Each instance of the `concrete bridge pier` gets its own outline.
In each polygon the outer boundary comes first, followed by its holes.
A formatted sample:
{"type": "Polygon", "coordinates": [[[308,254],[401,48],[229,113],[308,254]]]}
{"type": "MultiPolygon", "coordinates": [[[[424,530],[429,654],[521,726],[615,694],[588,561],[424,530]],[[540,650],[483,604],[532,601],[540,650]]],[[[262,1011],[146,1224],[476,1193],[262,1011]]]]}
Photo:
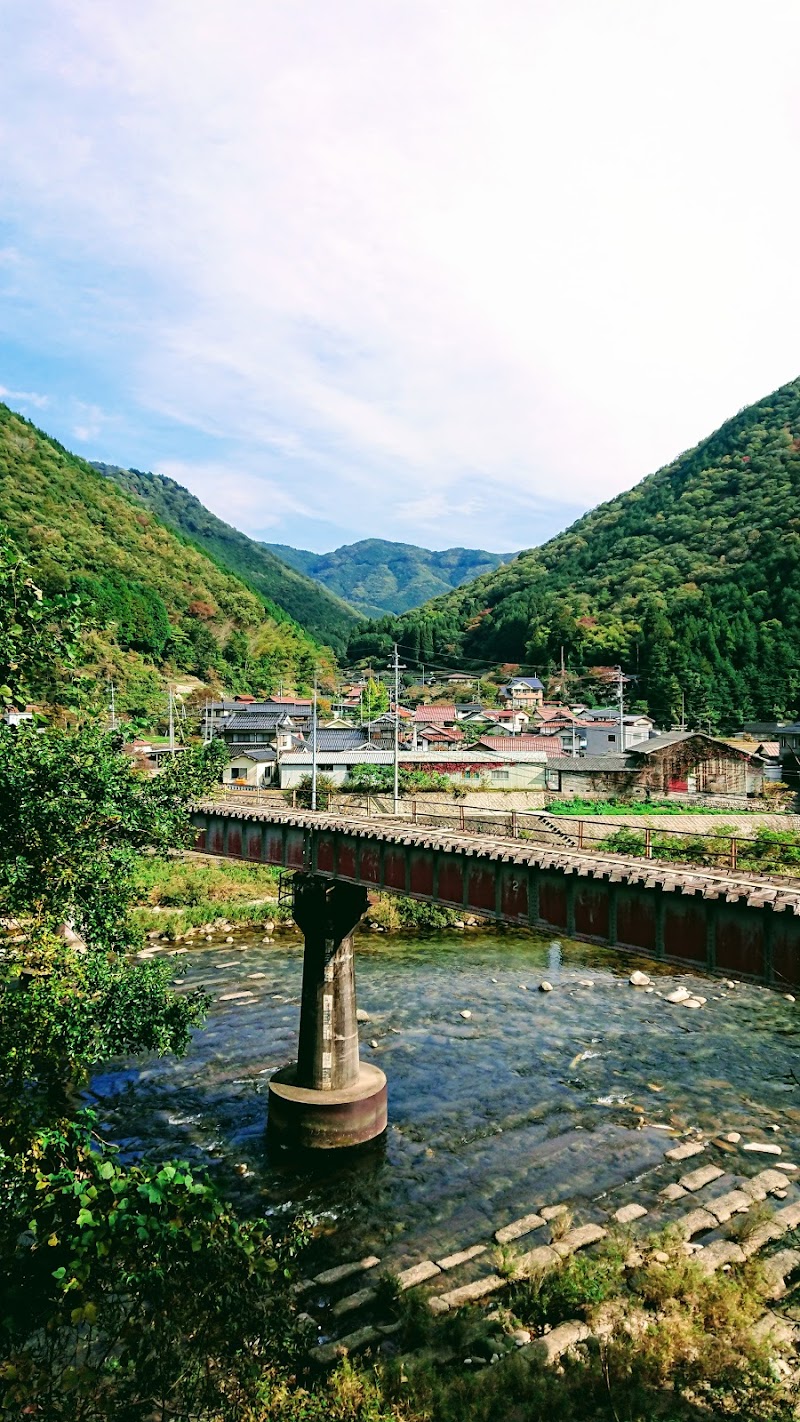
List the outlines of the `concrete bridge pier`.
{"type": "Polygon", "coordinates": [[[353,933],[369,903],[366,889],[341,881],[332,882],[312,874],[295,875],[293,915],[305,938],[298,1060],[275,1073],[269,1083],[268,1130],[273,1143],[295,1149],[336,1149],[363,1145],[384,1134],[387,1122],[387,1090],[385,1074],[374,1066],[360,1063],[356,1011],[353,933]]]}

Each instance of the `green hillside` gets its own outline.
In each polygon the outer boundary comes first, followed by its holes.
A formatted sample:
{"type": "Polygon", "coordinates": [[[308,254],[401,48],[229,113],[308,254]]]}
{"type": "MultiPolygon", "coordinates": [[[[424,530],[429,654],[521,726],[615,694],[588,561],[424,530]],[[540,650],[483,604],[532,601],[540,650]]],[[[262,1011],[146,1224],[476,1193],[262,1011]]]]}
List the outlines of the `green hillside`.
{"type": "Polygon", "coordinates": [[[744,718],[796,715],[800,707],[800,379],[737,414],[703,442],[623,494],[593,510],[541,548],[523,553],[516,561],[404,617],[385,620],[351,642],[351,655],[376,654],[396,635],[409,653],[426,660],[455,658],[483,663],[517,662],[543,672],[557,663],[562,645],[571,669],[619,663],[638,678],[630,698],[644,700],[661,723],[668,726],[679,712],[682,694],[690,721],[730,728],[744,718]]]}
{"type": "Polygon", "coordinates": [[[157,515],[159,519],[205,552],[223,567],[234,573],[270,603],[282,609],[319,641],[341,653],[358,618],[354,610],[308,577],[274,555],[267,545],[255,541],[216,517],[192,494],[172,479],[160,475],[96,463],[92,466],[117,483],[157,515]]]}
{"type": "Polygon", "coordinates": [[[120,692],[119,708],[140,711],[163,700],[163,677],[182,672],[238,690],[268,691],[283,678],[290,684],[307,683],[319,651],[312,639],[277,608],[267,612],[263,601],[237,578],[167,528],[139,502],[5,405],[0,403],[0,524],[30,563],[32,575],[50,599],[57,599],[62,620],[69,623],[70,658],[52,668],[52,684],[39,691],[67,706],[81,707],[104,693],[106,679],[113,677],[120,692]]]}
{"type": "Polygon", "coordinates": [[[461,548],[433,551],[418,546],[369,538],[320,555],[281,544],[264,544],[266,548],[297,570],[315,579],[334,594],[350,603],[365,616],[380,617],[386,613],[402,613],[494,569],[514,556],[461,548]]]}

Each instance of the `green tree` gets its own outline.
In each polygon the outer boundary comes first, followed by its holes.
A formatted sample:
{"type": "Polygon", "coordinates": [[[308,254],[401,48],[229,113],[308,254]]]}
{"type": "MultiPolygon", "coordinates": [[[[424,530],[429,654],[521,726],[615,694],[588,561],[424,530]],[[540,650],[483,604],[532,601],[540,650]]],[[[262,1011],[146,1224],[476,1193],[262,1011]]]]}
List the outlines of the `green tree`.
{"type": "Polygon", "coordinates": [[[363,715],[365,720],[372,720],[383,714],[389,708],[389,693],[387,687],[382,683],[370,678],[363,689],[362,698],[363,715]]]}

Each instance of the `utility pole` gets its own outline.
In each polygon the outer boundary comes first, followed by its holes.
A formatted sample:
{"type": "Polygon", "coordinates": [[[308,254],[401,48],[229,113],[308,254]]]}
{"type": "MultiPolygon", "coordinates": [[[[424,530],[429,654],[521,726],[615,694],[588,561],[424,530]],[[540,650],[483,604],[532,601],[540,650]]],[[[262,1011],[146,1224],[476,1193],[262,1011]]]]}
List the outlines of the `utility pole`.
{"type": "Polygon", "coordinates": [[[112,679],[110,682],[110,701],[111,723],[110,729],[114,732],[117,728],[117,725],[115,707],[115,687],[112,679]]]}
{"type": "Polygon", "coordinates": [[[422,675],[422,679],[421,684],[424,693],[425,685],[425,668],[424,664],[421,664],[422,675]]]}
{"type": "Polygon", "coordinates": [[[624,717],[624,676],[621,666],[618,669],[618,694],[619,716],[620,738],[620,749],[624,754],[625,748],[624,717]]]}
{"type": "Polygon", "coordinates": [[[398,650],[398,644],[394,643],[394,670],[395,709],[394,722],[394,767],[393,790],[393,813],[397,817],[399,813],[399,677],[400,669],[398,650]]]}
{"type": "Polygon", "coordinates": [[[170,685],[168,694],[169,696],[169,747],[172,753],[175,749],[175,734],[174,711],[174,700],[173,689],[170,685]]]}
{"type": "Polygon", "coordinates": [[[314,676],[312,724],[312,795],[311,808],[315,812],[317,808],[317,751],[318,747],[317,734],[317,670],[315,666],[314,676]]]}

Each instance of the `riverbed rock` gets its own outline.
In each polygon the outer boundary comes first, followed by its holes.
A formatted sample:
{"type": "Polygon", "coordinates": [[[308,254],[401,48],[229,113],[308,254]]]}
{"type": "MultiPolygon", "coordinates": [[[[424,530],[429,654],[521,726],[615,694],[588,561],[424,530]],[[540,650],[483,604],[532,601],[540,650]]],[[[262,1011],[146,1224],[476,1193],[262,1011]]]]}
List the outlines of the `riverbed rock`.
{"type": "Polygon", "coordinates": [[[430,1259],[399,1272],[397,1278],[400,1289],[405,1290],[415,1286],[441,1273],[439,1266],[430,1259]]]}
{"type": "Polygon", "coordinates": [[[614,1219],[621,1224],[626,1224],[631,1222],[644,1216],[648,1213],[647,1209],[640,1204],[634,1202],[627,1205],[623,1206],[614,1212],[614,1219]]]}
{"type": "Polygon", "coordinates": [[[637,987],[646,987],[651,984],[651,980],[648,975],[636,969],[630,976],[629,981],[630,985],[637,987]]]}
{"type": "Polygon", "coordinates": [[[509,1243],[545,1225],[545,1220],[540,1214],[530,1213],[504,1227],[502,1227],[495,1231],[494,1237],[496,1242],[501,1245],[509,1243]]]}
{"type": "Polygon", "coordinates": [[[225,942],[229,944],[234,942],[234,937],[229,935],[225,938],[225,942]]]}
{"type": "Polygon", "coordinates": [[[749,1152],[773,1155],[782,1155],[782,1148],[776,1144],[770,1143],[748,1142],[743,1145],[742,1149],[749,1152]]]}
{"type": "Polygon", "coordinates": [[[698,1141],[687,1141],[665,1152],[665,1158],[674,1161],[681,1161],[689,1158],[701,1152],[705,1149],[705,1143],[698,1141]]]}
{"type": "Polygon", "coordinates": [[[553,991],[553,987],[551,983],[545,980],[540,983],[539,988],[540,992],[548,993],[553,991]]]}
{"type": "Polygon", "coordinates": [[[507,1280],[496,1274],[491,1274],[439,1296],[450,1308],[457,1308],[466,1303],[478,1301],[506,1286],[507,1280]]]}
{"type": "Polygon", "coordinates": [[[560,1239],[552,1242],[552,1249],[563,1258],[605,1238],[607,1234],[607,1230],[601,1226],[589,1223],[572,1229],[560,1239]]]}
{"type": "Polygon", "coordinates": [[[694,1192],[701,1189],[706,1185],[719,1178],[724,1172],[715,1165],[706,1165],[681,1177],[680,1184],[685,1190],[694,1192]]]}
{"type": "Polygon", "coordinates": [[[440,1270],[447,1271],[455,1268],[486,1252],[487,1245],[478,1244],[440,1259],[436,1261],[440,1270]]]}
{"type": "Polygon", "coordinates": [[[734,1189],[723,1195],[706,1202],[706,1209],[713,1214],[719,1223],[723,1223],[730,1219],[734,1213],[743,1213],[750,1209],[753,1202],[750,1196],[744,1190],[734,1189]]]}
{"type": "Polygon", "coordinates": [[[318,1285],[326,1286],[338,1283],[358,1273],[365,1272],[377,1266],[381,1262],[378,1256],[368,1256],[359,1260],[342,1264],[324,1271],[316,1276],[313,1282],[318,1285]]]}
{"type": "Polygon", "coordinates": [[[356,1020],[360,1023],[367,1023],[371,1020],[369,1015],[363,1008],[358,1008],[356,1011],[356,1020]]]}
{"type": "Polygon", "coordinates": [[[684,1002],[692,996],[691,992],[683,986],[679,986],[665,996],[664,1001],[673,1004],[679,1004],[684,1002]]]}
{"type": "Polygon", "coordinates": [[[472,1012],[467,1009],[460,1011],[459,1015],[465,1020],[470,1020],[472,1016],[472,1012]]]}

